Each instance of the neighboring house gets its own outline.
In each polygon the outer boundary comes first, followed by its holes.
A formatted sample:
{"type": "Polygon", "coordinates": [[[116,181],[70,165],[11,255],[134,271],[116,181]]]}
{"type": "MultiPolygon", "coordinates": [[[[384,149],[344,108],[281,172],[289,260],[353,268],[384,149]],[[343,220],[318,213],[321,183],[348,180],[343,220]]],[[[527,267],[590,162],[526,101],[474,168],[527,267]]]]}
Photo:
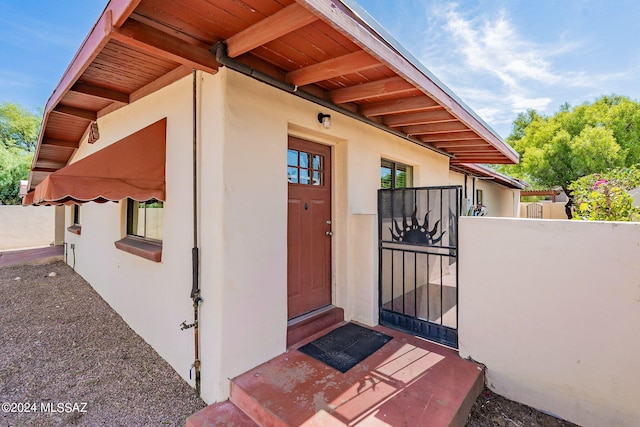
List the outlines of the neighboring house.
{"type": "Polygon", "coordinates": [[[567,219],[566,209],[565,206],[569,199],[562,189],[558,188],[547,190],[521,190],[520,195],[521,199],[529,197],[542,197],[543,199],[535,202],[525,201],[520,203],[520,211],[519,216],[523,218],[546,219],[567,219]]]}
{"type": "Polygon", "coordinates": [[[75,268],[134,329],[192,385],[192,364],[201,382],[196,384],[206,402],[223,401],[229,394],[228,380],[286,350],[290,319],[330,304],[344,310],[344,317],[373,326],[379,322],[378,275],[378,188],[460,186],[462,206],[483,204],[491,216],[516,216],[521,183],[496,173],[480,164],[518,162],[518,155],[446,87],[386,33],[354,2],[347,0],[222,1],[112,0],[92,29],[48,101],[24,204],[66,204],[67,252],[73,251],[75,268]],[[199,314],[197,353],[189,326],[199,314]]]}

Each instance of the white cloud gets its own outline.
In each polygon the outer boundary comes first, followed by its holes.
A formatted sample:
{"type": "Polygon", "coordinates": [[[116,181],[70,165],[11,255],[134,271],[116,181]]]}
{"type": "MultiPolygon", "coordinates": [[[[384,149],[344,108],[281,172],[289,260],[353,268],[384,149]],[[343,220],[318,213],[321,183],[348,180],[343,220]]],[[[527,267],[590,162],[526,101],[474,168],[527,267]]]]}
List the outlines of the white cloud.
{"type": "Polygon", "coordinates": [[[458,8],[456,3],[429,7],[429,24],[424,40],[429,40],[422,53],[422,59],[433,72],[447,84],[486,121],[505,137],[510,130],[512,121],[518,113],[531,109],[547,114],[565,100],[555,100],[555,94],[568,87],[591,87],[612,77],[611,75],[593,76],[582,71],[564,70],[555,65],[556,59],[581,48],[584,43],[562,39],[550,45],[538,43],[525,38],[503,10],[485,9],[481,15],[465,15],[458,8]]]}

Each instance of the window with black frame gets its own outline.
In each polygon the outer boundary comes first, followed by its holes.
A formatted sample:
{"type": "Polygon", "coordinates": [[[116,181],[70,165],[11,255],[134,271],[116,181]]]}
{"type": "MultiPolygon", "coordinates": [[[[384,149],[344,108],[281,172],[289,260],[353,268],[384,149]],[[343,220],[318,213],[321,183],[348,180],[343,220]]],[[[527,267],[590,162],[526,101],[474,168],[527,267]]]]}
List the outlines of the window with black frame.
{"type": "MultiPolygon", "coordinates": [[[[413,186],[413,170],[411,166],[385,159],[381,159],[380,177],[381,183],[380,185],[382,189],[398,189],[409,188],[413,186]]],[[[414,195],[412,189],[407,191],[389,192],[383,192],[382,199],[382,212],[383,218],[409,216],[413,210],[414,206],[414,195]]]]}
{"type": "Polygon", "coordinates": [[[127,235],[133,236],[151,241],[161,242],[163,238],[163,202],[158,200],[138,201],[127,199],[127,221],[126,223],[127,235]]]}
{"type": "Polygon", "coordinates": [[[71,206],[71,223],[69,227],[66,227],[68,231],[74,234],[81,235],[80,212],[80,204],[75,204],[71,206]]]}

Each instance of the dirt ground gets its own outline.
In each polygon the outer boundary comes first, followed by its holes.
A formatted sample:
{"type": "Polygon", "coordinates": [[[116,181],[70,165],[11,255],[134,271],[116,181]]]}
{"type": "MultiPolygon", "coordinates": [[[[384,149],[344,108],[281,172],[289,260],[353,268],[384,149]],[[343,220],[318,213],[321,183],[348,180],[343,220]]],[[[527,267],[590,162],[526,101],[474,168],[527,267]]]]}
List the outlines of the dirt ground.
{"type": "MultiPolygon", "coordinates": [[[[62,262],[50,264],[0,268],[0,405],[0,426],[111,426],[184,426],[186,417],[205,406],[183,379],[108,306],[83,279],[62,262]]],[[[534,426],[555,427],[574,426],[485,390],[475,403],[467,427],[504,426],[534,426]]]]}
{"type": "Polygon", "coordinates": [[[62,262],[46,265],[6,267],[0,269],[0,378],[0,426],[184,426],[186,417],[205,406],[205,402],[195,396],[194,390],[98,296],[86,282],[62,262]],[[6,403],[15,403],[14,408],[7,408],[6,403]],[[6,412],[11,409],[22,412],[6,412]]]}
{"type": "Polygon", "coordinates": [[[468,421],[465,427],[485,427],[489,426],[510,427],[579,427],[574,424],[543,413],[532,408],[507,399],[501,396],[496,394],[485,388],[474,404],[468,421]]]}

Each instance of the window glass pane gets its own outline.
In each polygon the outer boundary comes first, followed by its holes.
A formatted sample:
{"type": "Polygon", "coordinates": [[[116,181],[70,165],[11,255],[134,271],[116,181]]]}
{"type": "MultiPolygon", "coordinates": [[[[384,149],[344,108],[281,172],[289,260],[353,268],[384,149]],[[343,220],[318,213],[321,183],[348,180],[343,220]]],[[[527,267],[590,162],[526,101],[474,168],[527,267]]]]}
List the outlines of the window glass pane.
{"type": "Polygon", "coordinates": [[[304,184],[309,184],[310,182],[309,170],[307,169],[301,169],[299,170],[300,174],[299,183],[304,184]]]}
{"type": "Polygon", "coordinates": [[[391,177],[392,171],[390,167],[385,166],[381,166],[380,172],[381,180],[381,188],[385,189],[390,188],[391,188],[391,177]]]}
{"type": "Polygon", "coordinates": [[[137,213],[136,217],[137,221],[134,224],[134,234],[141,237],[145,237],[145,202],[135,202],[137,206],[137,213]]]}
{"type": "Polygon", "coordinates": [[[288,170],[288,182],[293,183],[298,183],[298,169],[294,167],[289,167],[288,170]]]}
{"type": "Polygon", "coordinates": [[[304,152],[300,152],[300,167],[305,168],[309,168],[310,163],[309,159],[310,155],[309,154],[304,152]]]}
{"type": "Polygon", "coordinates": [[[155,201],[153,202],[148,202],[144,203],[145,209],[145,238],[157,240],[162,240],[163,234],[162,235],[163,225],[163,202],[155,201]]]}
{"type": "Polygon", "coordinates": [[[140,202],[129,199],[127,202],[127,234],[147,239],[162,240],[163,220],[163,202],[153,200],[145,202],[140,202]]]}
{"type": "Polygon", "coordinates": [[[324,185],[323,184],[323,174],[322,172],[314,171],[313,174],[313,180],[312,184],[318,186],[324,185]]]}
{"type": "Polygon", "coordinates": [[[322,168],[322,156],[318,155],[314,155],[312,156],[313,164],[312,162],[313,169],[317,170],[321,170],[322,168]]]}
{"type": "Polygon", "coordinates": [[[397,165],[396,167],[395,184],[395,188],[406,188],[408,183],[407,176],[407,168],[404,166],[397,165]]]}
{"type": "Polygon", "coordinates": [[[80,225],[80,206],[78,205],[74,205],[72,206],[73,218],[73,225],[80,225]]]}
{"type": "Polygon", "coordinates": [[[296,150],[289,149],[287,155],[287,161],[289,166],[298,166],[298,151],[296,150]]]}

